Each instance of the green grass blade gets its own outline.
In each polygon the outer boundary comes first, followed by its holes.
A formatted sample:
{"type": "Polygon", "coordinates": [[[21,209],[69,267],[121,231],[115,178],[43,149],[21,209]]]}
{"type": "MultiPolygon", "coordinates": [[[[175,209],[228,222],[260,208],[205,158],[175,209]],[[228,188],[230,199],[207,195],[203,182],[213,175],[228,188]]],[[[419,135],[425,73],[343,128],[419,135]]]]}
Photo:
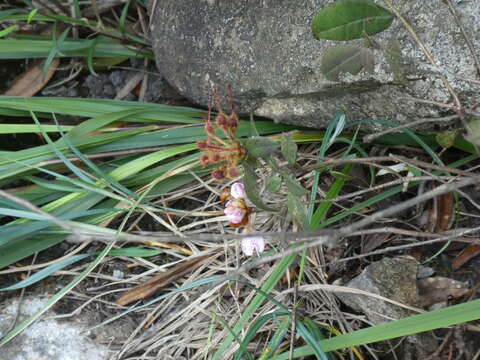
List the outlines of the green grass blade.
{"type": "Polygon", "coordinates": [[[0,291],[9,291],[21,289],[36,283],[42,280],[52,274],[70,265],[80,261],[91,256],[92,255],[86,254],[81,254],[77,255],[74,255],[68,258],[64,259],[49,266],[41,270],[21,281],[13,285],[0,289],[0,291]]]}
{"type": "MultiPolygon", "coordinates": [[[[319,341],[322,347],[326,351],[338,350],[350,347],[388,340],[400,337],[446,327],[471,321],[480,319],[480,300],[476,300],[452,306],[438,310],[421,314],[356,331],[346,334],[319,341]]],[[[312,355],[314,350],[307,345],[297,348],[294,352],[294,358],[312,355]]],[[[289,353],[284,353],[273,358],[276,360],[285,360],[289,359],[289,353]]]]}
{"type": "Polygon", "coordinates": [[[10,331],[0,339],[0,347],[1,347],[10,341],[27,327],[40,318],[40,316],[53,306],[57,302],[62,298],[72,289],[93,271],[94,268],[104,259],[107,254],[112,248],[116,242],[112,242],[102,251],[92,263],[90,263],[84,271],[76,277],[60,291],[52,297],[49,300],[45,306],[34,314],[21,322],[13,329],[10,331]]]}

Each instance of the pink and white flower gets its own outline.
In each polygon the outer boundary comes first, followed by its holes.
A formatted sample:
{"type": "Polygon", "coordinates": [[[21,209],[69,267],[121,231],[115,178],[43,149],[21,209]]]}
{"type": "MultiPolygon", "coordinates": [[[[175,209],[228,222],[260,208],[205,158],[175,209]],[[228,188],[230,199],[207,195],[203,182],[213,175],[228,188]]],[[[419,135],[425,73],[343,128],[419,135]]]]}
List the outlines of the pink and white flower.
{"type": "Polygon", "coordinates": [[[224,212],[228,219],[230,223],[234,224],[238,224],[243,222],[244,218],[247,214],[247,211],[238,204],[236,200],[231,200],[226,203],[225,207],[224,212]]]}
{"type": "Polygon", "coordinates": [[[261,236],[250,236],[252,237],[247,237],[242,239],[241,246],[243,253],[248,256],[252,256],[255,253],[259,254],[263,252],[265,248],[265,239],[261,236]]]}
{"type": "Polygon", "coordinates": [[[245,188],[242,183],[236,182],[232,186],[229,192],[228,196],[230,200],[226,202],[225,206],[224,213],[227,217],[229,221],[231,226],[239,227],[248,224],[248,217],[250,210],[246,203],[246,198],[245,188]]]}
{"type": "Polygon", "coordinates": [[[242,198],[246,198],[245,188],[244,184],[237,182],[231,186],[230,195],[235,199],[242,198]]]}

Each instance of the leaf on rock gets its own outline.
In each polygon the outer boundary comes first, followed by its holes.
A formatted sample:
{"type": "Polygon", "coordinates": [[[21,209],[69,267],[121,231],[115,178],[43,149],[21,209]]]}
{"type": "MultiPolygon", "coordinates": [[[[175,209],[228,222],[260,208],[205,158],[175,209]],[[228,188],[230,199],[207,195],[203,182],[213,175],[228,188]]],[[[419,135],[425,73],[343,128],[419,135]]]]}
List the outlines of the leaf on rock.
{"type": "Polygon", "coordinates": [[[347,72],[356,75],[363,69],[370,73],[373,73],[374,67],[374,57],[372,52],[368,49],[350,45],[342,45],[340,46],[332,47],[327,50],[322,58],[321,71],[329,81],[337,81],[339,74],[347,72]]]}
{"type": "Polygon", "coordinates": [[[314,37],[317,39],[338,40],[343,41],[361,38],[367,35],[373,35],[387,29],[391,24],[394,18],[389,11],[370,0],[343,0],[326,7],[319,11],[312,22],[311,26],[314,37]]]}
{"type": "Polygon", "coordinates": [[[391,40],[387,45],[384,51],[385,58],[391,70],[396,81],[407,87],[409,84],[405,71],[403,70],[405,61],[401,52],[400,43],[396,40],[391,40]]]}

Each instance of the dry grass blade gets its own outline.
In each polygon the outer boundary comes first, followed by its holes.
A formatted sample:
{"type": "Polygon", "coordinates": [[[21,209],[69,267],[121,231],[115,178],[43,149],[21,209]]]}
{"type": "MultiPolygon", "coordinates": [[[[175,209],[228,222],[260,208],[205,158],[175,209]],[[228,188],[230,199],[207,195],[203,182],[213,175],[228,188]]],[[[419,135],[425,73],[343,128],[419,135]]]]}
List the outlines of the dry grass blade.
{"type": "Polygon", "coordinates": [[[124,306],[134,301],[146,298],[152,295],[159,290],[189,272],[197,268],[205,260],[213,255],[210,253],[205,255],[193,258],[179,264],[178,264],[168,271],[154,277],[143,284],[139,285],[128,291],[117,300],[116,304],[124,306]]]}
{"type": "Polygon", "coordinates": [[[457,270],[469,261],[480,254],[480,245],[476,244],[471,244],[461,251],[456,257],[452,263],[452,266],[453,270],[457,270]]]}
{"type": "Polygon", "coordinates": [[[43,72],[44,61],[37,62],[26,70],[15,79],[10,87],[3,95],[8,96],[13,96],[32,97],[44,87],[53,76],[59,64],[60,60],[57,58],[52,61],[46,73],[43,72]]]}

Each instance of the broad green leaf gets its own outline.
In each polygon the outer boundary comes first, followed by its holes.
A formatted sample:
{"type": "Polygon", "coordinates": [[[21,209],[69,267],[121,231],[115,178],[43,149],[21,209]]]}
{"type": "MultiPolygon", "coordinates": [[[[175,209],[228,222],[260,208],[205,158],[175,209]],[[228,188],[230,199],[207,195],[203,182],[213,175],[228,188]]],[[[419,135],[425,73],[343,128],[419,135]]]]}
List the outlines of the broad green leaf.
{"type": "Polygon", "coordinates": [[[343,0],[322,9],[315,17],[312,23],[312,32],[316,39],[341,40],[349,40],[361,38],[367,35],[373,35],[386,29],[390,26],[393,20],[393,16],[385,9],[377,5],[372,0],[343,0]]]}
{"type": "Polygon", "coordinates": [[[271,211],[275,212],[276,210],[268,206],[261,200],[261,196],[258,191],[256,182],[257,178],[254,168],[249,164],[244,162],[243,164],[244,172],[244,176],[243,183],[245,186],[245,190],[247,197],[255,206],[259,208],[267,211],[271,211]]]}
{"type": "Polygon", "coordinates": [[[284,176],[285,181],[289,192],[290,193],[295,196],[300,196],[308,194],[308,191],[298,183],[297,179],[292,177],[293,176],[286,175],[288,176],[284,176]]]}
{"type": "Polygon", "coordinates": [[[304,205],[301,201],[299,197],[289,192],[287,199],[287,203],[288,211],[289,216],[304,229],[308,229],[309,225],[308,223],[304,205]]]}
{"type": "Polygon", "coordinates": [[[271,176],[273,177],[269,177],[266,182],[266,187],[267,191],[274,193],[277,193],[280,189],[282,183],[282,179],[278,176],[271,176]]]}
{"type": "Polygon", "coordinates": [[[281,144],[281,151],[283,156],[287,161],[290,165],[294,165],[296,163],[298,146],[297,145],[293,139],[293,135],[292,134],[284,133],[282,137],[281,144]]]}
{"type": "Polygon", "coordinates": [[[440,133],[436,134],[436,140],[441,147],[445,148],[449,148],[453,146],[454,145],[457,134],[457,132],[455,131],[445,131],[440,133]]]}
{"type": "Polygon", "coordinates": [[[350,45],[339,45],[341,46],[330,47],[325,53],[322,59],[321,69],[320,69],[327,79],[333,81],[337,81],[340,73],[350,73],[354,75],[358,74],[363,69],[369,73],[373,73],[374,67],[374,57],[372,52],[368,49],[350,45]]]}
{"type": "Polygon", "coordinates": [[[247,151],[249,156],[256,158],[260,158],[267,159],[277,150],[279,146],[277,142],[265,137],[253,137],[246,140],[244,145],[247,151]]]}

